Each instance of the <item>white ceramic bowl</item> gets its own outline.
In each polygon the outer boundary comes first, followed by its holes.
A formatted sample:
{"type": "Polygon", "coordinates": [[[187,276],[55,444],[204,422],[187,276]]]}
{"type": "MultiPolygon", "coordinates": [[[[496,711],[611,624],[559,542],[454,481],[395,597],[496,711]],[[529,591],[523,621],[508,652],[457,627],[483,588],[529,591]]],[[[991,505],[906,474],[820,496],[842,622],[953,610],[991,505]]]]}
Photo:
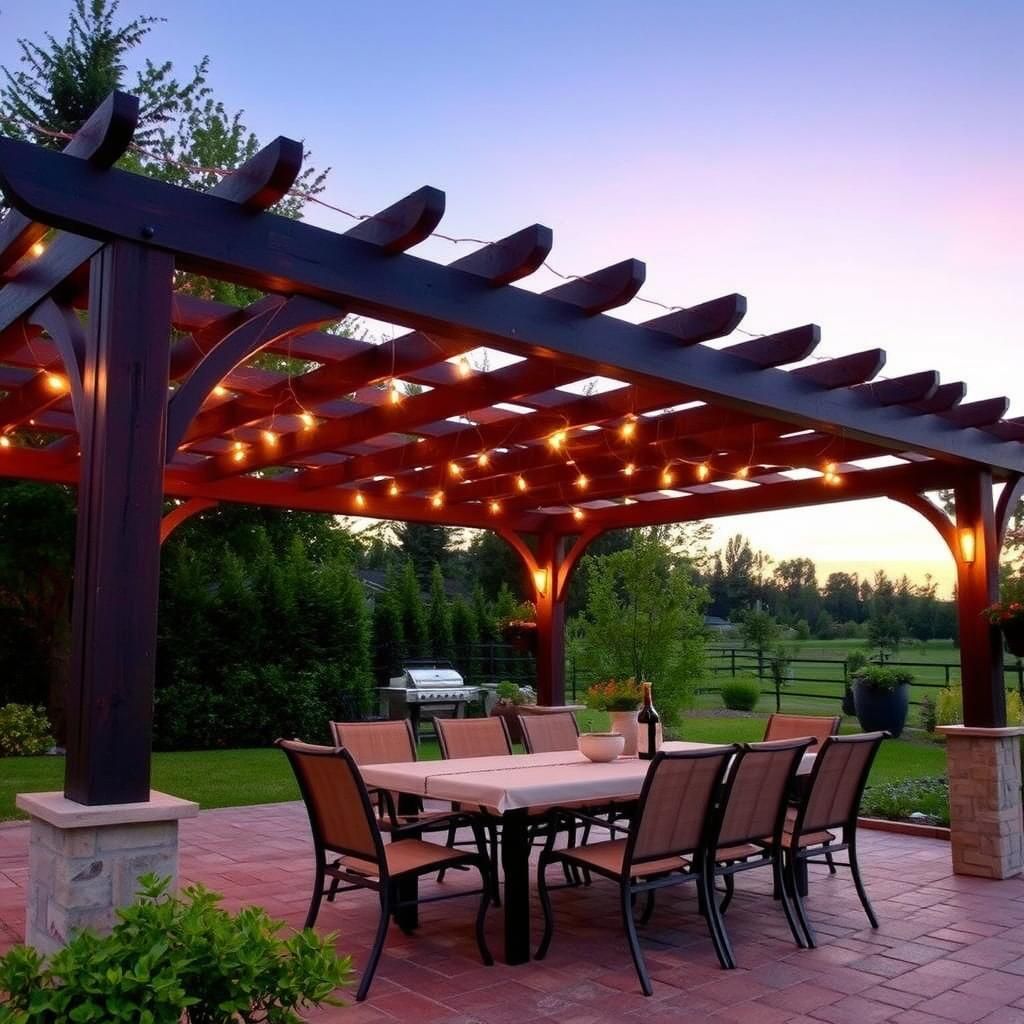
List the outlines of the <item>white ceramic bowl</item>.
{"type": "Polygon", "coordinates": [[[609,762],[614,760],[623,753],[625,746],[625,737],[620,733],[584,733],[578,737],[578,748],[583,755],[593,762],[609,762]]]}

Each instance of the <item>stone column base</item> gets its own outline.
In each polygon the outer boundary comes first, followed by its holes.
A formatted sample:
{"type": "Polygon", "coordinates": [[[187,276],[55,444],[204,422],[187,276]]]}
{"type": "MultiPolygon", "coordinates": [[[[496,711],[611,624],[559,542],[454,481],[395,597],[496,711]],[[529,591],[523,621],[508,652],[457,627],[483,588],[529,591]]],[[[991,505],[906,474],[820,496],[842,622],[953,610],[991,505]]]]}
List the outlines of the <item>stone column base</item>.
{"type": "Polygon", "coordinates": [[[116,924],[116,908],[132,903],[140,876],[150,872],[176,879],[178,863],[178,821],[198,814],[198,804],[154,791],[147,803],[86,806],[67,799],[62,793],[18,794],[16,806],[30,816],[31,824],[26,929],[26,942],[46,955],[62,947],[76,931],[87,929],[103,934],[116,924]]]}
{"type": "Polygon", "coordinates": [[[937,730],[947,736],[947,760],[950,795],[951,837],[954,872],[960,874],[999,879],[1011,877],[1024,872],[1024,829],[1022,821],[1020,737],[1024,734],[1024,727],[986,728],[963,726],[942,726],[937,730]]]}

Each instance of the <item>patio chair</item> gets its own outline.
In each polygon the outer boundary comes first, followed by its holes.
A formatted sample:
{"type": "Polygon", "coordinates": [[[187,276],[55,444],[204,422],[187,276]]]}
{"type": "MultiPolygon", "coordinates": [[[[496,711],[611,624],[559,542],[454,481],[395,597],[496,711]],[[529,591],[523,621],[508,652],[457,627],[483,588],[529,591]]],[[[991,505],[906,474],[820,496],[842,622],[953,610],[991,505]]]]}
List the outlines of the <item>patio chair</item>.
{"type": "MultiPolygon", "coordinates": [[[[724,969],[730,966],[719,910],[711,889],[713,867],[710,852],[715,822],[714,804],[729,765],[739,748],[735,746],[719,746],[677,753],[659,752],[650,764],[628,836],[580,847],[554,850],[554,834],[549,835],[538,865],[538,888],[544,916],[544,934],[535,956],[539,960],[546,956],[553,935],[553,913],[545,871],[553,862],[588,870],[618,883],[621,914],[632,958],[644,995],[654,994],[638,940],[633,905],[637,895],[688,882],[695,882],[717,956],[724,969]]],[[[561,811],[566,820],[583,818],[578,812],[561,811]]]]}
{"type": "Polygon", "coordinates": [[[434,724],[443,759],[450,759],[502,755],[511,755],[513,750],[508,728],[503,718],[494,716],[485,718],[443,719],[435,717],[434,724]]]}
{"type": "Polygon", "coordinates": [[[279,739],[276,744],[285,752],[294,771],[308,814],[314,842],[315,876],[313,893],[305,924],[308,929],[315,924],[324,895],[331,903],[339,892],[367,889],[379,893],[380,917],[374,941],[356,996],[357,1001],[365,1000],[383,949],[391,915],[406,906],[469,895],[480,895],[475,925],[476,941],[485,966],[494,964],[484,934],[485,917],[490,900],[489,866],[483,851],[456,850],[416,838],[404,838],[400,829],[392,832],[391,842],[385,845],[366,789],[353,758],[344,748],[323,747],[279,739]],[[398,885],[406,879],[436,872],[442,866],[475,866],[481,874],[481,889],[403,902],[398,885]]]}
{"type": "Polygon", "coordinates": [[[519,715],[526,753],[544,753],[574,750],[578,749],[579,728],[574,714],[570,710],[544,715],[519,715]]]}
{"type": "Polygon", "coordinates": [[[800,806],[789,811],[783,835],[787,874],[797,916],[810,949],[815,946],[815,937],[804,908],[798,878],[808,863],[821,863],[815,857],[823,853],[847,852],[849,862],[838,864],[850,869],[858,897],[872,927],[878,929],[878,922],[868,897],[861,877],[856,848],[857,820],[861,799],[874,760],[881,743],[890,734],[883,732],[827,737],[819,750],[800,806]],[[841,830],[841,839],[837,842],[833,830],[841,830]]]}
{"type": "MultiPolygon", "coordinates": [[[[812,747],[819,746],[827,736],[838,734],[841,723],[840,716],[810,716],[774,713],[769,716],[764,736],[764,741],[780,740],[807,736],[813,739],[812,747]]],[[[798,776],[794,781],[791,793],[791,802],[798,803],[802,797],[806,777],[798,776]]],[[[830,852],[825,852],[825,859],[831,874],[836,874],[836,869],[830,852]]]]}
{"type": "MultiPolygon", "coordinates": [[[[809,737],[743,745],[729,769],[713,829],[714,853],[713,879],[724,878],[725,896],[719,908],[724,915],[734,895],[734,878],[737,873],[763,867],[770,868],[789,927],[798,946],[804,947],[803,933],[796,918],[784,878],[783,865],[783,837],[790,789],[802,757],[813,740],[809,737]]],[[[720,938],[730,967],[735,967],[735,958],[723,923],[720,938]]],[[[649,902],[642,920],[646,924],[654,904],[649,902]]]]}

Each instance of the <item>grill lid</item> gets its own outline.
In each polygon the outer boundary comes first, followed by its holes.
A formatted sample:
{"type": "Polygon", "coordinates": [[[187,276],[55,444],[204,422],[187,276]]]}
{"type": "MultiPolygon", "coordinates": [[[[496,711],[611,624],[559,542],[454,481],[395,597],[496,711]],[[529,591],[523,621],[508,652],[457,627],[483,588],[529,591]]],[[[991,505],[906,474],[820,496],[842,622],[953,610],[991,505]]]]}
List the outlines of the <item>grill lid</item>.
{"type": "Polygon", "coordinates": [[[420,690],[425,689],[447,689],[464,686],[464,682],[460,673],[447,661],[421,660],[405,662],[402,675],[392,680],[392,684],[420,690]]]}

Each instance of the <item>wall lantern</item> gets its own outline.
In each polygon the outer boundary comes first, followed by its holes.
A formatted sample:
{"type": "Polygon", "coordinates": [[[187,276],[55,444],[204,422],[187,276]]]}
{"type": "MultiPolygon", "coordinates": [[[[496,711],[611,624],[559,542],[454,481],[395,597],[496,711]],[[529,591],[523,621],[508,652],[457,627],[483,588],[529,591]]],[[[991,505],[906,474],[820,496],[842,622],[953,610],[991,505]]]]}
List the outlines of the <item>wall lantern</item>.
{"type": "Polygon", "coordinates": [[[548,587],[548,571],[545,567],[532,571],[533,579],[536,589],[540,595],[545,595],[548,587]]]}
{"type": "Polygon", "coordinates": [[[962,561],[967,564],[973,564],[976,556],[976,538],[974,528],[964,528],[959,531],[959,545],[962,561]]]}

